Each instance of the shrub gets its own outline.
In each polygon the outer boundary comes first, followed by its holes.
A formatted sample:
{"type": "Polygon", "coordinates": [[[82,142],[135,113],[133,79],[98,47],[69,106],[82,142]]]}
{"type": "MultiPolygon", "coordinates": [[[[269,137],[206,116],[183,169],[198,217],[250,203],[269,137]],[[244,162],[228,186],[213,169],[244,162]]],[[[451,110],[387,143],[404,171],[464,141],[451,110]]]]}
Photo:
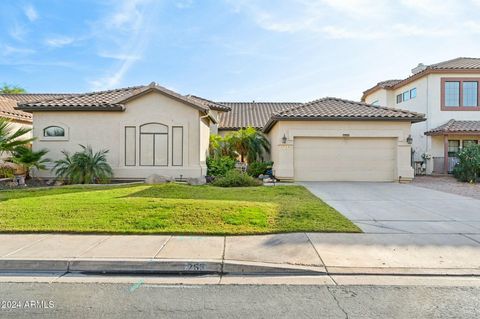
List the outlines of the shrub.
{"type": "Polygon", "coordinates": [[[44,149],[38,151],[34,151],[28,147],[22,146],[18,146],[14,149],[12,158],[10,160],[11,162],[21,166],[25,173],[27,179],[30,178],[30,172],[32,168],[36,168],[38,170],[42,170],[46,168],[45,164],[51,161],[44,157],[48,152],[48,150],[44,149]]]}
{"type": "Polygon", "coordinates": [[[247,170],[247,174],[253,177],[257,177],[262,174],[265,174],[267,170],[271,169],[273,165],[273,162],[253,162],[248,165],[247,170]]]}
{"type": "Polygon", "coordinates": [[[80,145],[83,150],[72,155],[63,150],[64,157],[63,159],[55,161],[54,169],[58,178],[65,179],[74,184],[82,184],[105,183],[109,181],[113,177],[113,173],[112,169],[108,163],[106,157],[108,150],[103,150],[94,153],[91,147],[80,145]]]}
{"type": "Polygon", "coordinates": [[[262,182],[252,177],[245,173],[241,172],[237,170],[230,170],[222,177],[217,178],[213,181],[212,185],[222,187],[241,187],[258,186],[262,185],[262,182]]]}
{"type": "Polygon", "coordinates": [[[465,182],[476,182],[480,175],[480,145],[473,144],[466,146],[463,150],[458,153],[459,162],[453,171],[454,176],[459,180],[465,182]]]}
{"type": "Polygon", "coordinates": [[[222,156],[220,157],[211,157],[207,158],[207,165],[208,169],[207,174],[209,176],[213,176],[217,177],[224,176],[229,171],[234,170],[236,161],[233,159],[227,156],[222,156]]]}

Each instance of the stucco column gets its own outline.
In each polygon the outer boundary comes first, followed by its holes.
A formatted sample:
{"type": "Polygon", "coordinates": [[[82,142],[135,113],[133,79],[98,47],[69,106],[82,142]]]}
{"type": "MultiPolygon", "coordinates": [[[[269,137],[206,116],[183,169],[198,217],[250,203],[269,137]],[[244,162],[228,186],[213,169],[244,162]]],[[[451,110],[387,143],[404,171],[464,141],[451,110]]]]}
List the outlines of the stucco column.
{"type": "Polygon", "coordinates": [[[444,135],[444,174],[448,174],[448,136],[446,135],[444,135]]]}
{"type": "Polygon", "coordinates": [[[398,179],[401,181],[411,181],[414,177],[414,170],[411,165],[411,145],[404,141],[399,141],[397,147],[397,169],[398,179]]]}
{"type": "Polygon", "coordinates": [[[274,164],[274,173],[277,178],[281,179],[294,180],[294,158],[293,145],[293,141],[288,141],[284,144],[277,144],[278,154],[278,160],[274,164]]]}

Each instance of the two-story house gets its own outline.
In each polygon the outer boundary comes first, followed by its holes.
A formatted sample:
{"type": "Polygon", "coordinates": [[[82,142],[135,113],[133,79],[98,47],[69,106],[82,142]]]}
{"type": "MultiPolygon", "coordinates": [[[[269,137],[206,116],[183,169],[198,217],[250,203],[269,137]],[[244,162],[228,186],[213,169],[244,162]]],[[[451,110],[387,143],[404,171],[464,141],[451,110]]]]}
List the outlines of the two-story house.
{"type": "Polygon", "coordinates": [[[430,65],[420,64],[412,70],[412,75],[404,79],[382,81],[363,93],[362,101],[370,104],[393,107],[422,113],[426,115],[427,121],[417,123],[412,126],[412,146],[413,158],[416,162],[425,159],[427,174],[438,174],[451,172],[457,160],[455,155],[464,147],[470,143],[480,143],[480,92],[479,88],[480,76],[480,58],[469,58],[461,57],[454,59],[430,65]]]}

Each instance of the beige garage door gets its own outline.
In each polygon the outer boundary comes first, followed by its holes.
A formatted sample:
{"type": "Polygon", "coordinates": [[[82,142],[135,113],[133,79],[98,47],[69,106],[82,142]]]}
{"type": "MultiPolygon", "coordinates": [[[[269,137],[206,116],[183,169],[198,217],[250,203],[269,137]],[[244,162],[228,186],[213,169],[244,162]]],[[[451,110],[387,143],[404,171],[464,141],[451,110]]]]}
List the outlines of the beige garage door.
{"type": "Polygon", "coordinates": [[[300,181],[393,181],[395,172],[396,162],[396,140],[392,138],[295,138],[294,143],[294,168],[295,180],[300,181]]]}

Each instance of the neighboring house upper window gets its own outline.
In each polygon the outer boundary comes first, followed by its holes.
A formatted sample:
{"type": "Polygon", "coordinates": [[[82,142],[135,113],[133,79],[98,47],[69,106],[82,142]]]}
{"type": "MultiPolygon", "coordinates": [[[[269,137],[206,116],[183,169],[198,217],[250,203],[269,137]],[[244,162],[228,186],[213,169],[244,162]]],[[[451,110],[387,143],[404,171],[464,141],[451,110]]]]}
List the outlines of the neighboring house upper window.
{"type": "Polygon", "coordinates": [[[371,105],[379,105],[379,100],[376,100],[372,102],[371,105]]]}
{"type": "Polygon", "coordinates": [[[414,88],[410,90],[410,95],[411,99],[416,98],[417,93],[417,89],[415,88],[414,88]]]}
{"type": "Polygon", "coordinates": [[[168,126],[158,123],[148,123],[140,126],[140,141],[139,145],[140,153],[140,166],[168,166],[168,126]]]}
{"type": "Polygon", "coordinates": [[[478,105],[477,101],[478,95],[478,82],[473,81],[469,81],[469,82],[465,81],[464,83],[463,81],[463,106],[470,107],[474,107],[478,105]]]}
{"type": "Polygon", "coordinates": [[[49,126],[43,130],[43,136],[46,137],[65,137],[65,129],[61,127],[57,126],[49,126]]]}
{"type": "Polygon", "coordinates": [[[445,83],[445,106],[450,107],[456,107],[460,106],[460,82],[456,81],[449,81],[445,83]]]}
{"type": "Polygon", "coordinates": [[[480,110],[479,99],[480,99],[479,85],[480,78],[441,78],[441,107],[445,110],[461,110],[459,111],[467,110],[480,110]]]}
{"type": "Polygon", "coordinates": [[[408,100],[416,98],[417,94],[417,89],[415,88],[413,88],[411,89],[401,93],[396,96],[396,103],[398,104],[408,100]]]}

